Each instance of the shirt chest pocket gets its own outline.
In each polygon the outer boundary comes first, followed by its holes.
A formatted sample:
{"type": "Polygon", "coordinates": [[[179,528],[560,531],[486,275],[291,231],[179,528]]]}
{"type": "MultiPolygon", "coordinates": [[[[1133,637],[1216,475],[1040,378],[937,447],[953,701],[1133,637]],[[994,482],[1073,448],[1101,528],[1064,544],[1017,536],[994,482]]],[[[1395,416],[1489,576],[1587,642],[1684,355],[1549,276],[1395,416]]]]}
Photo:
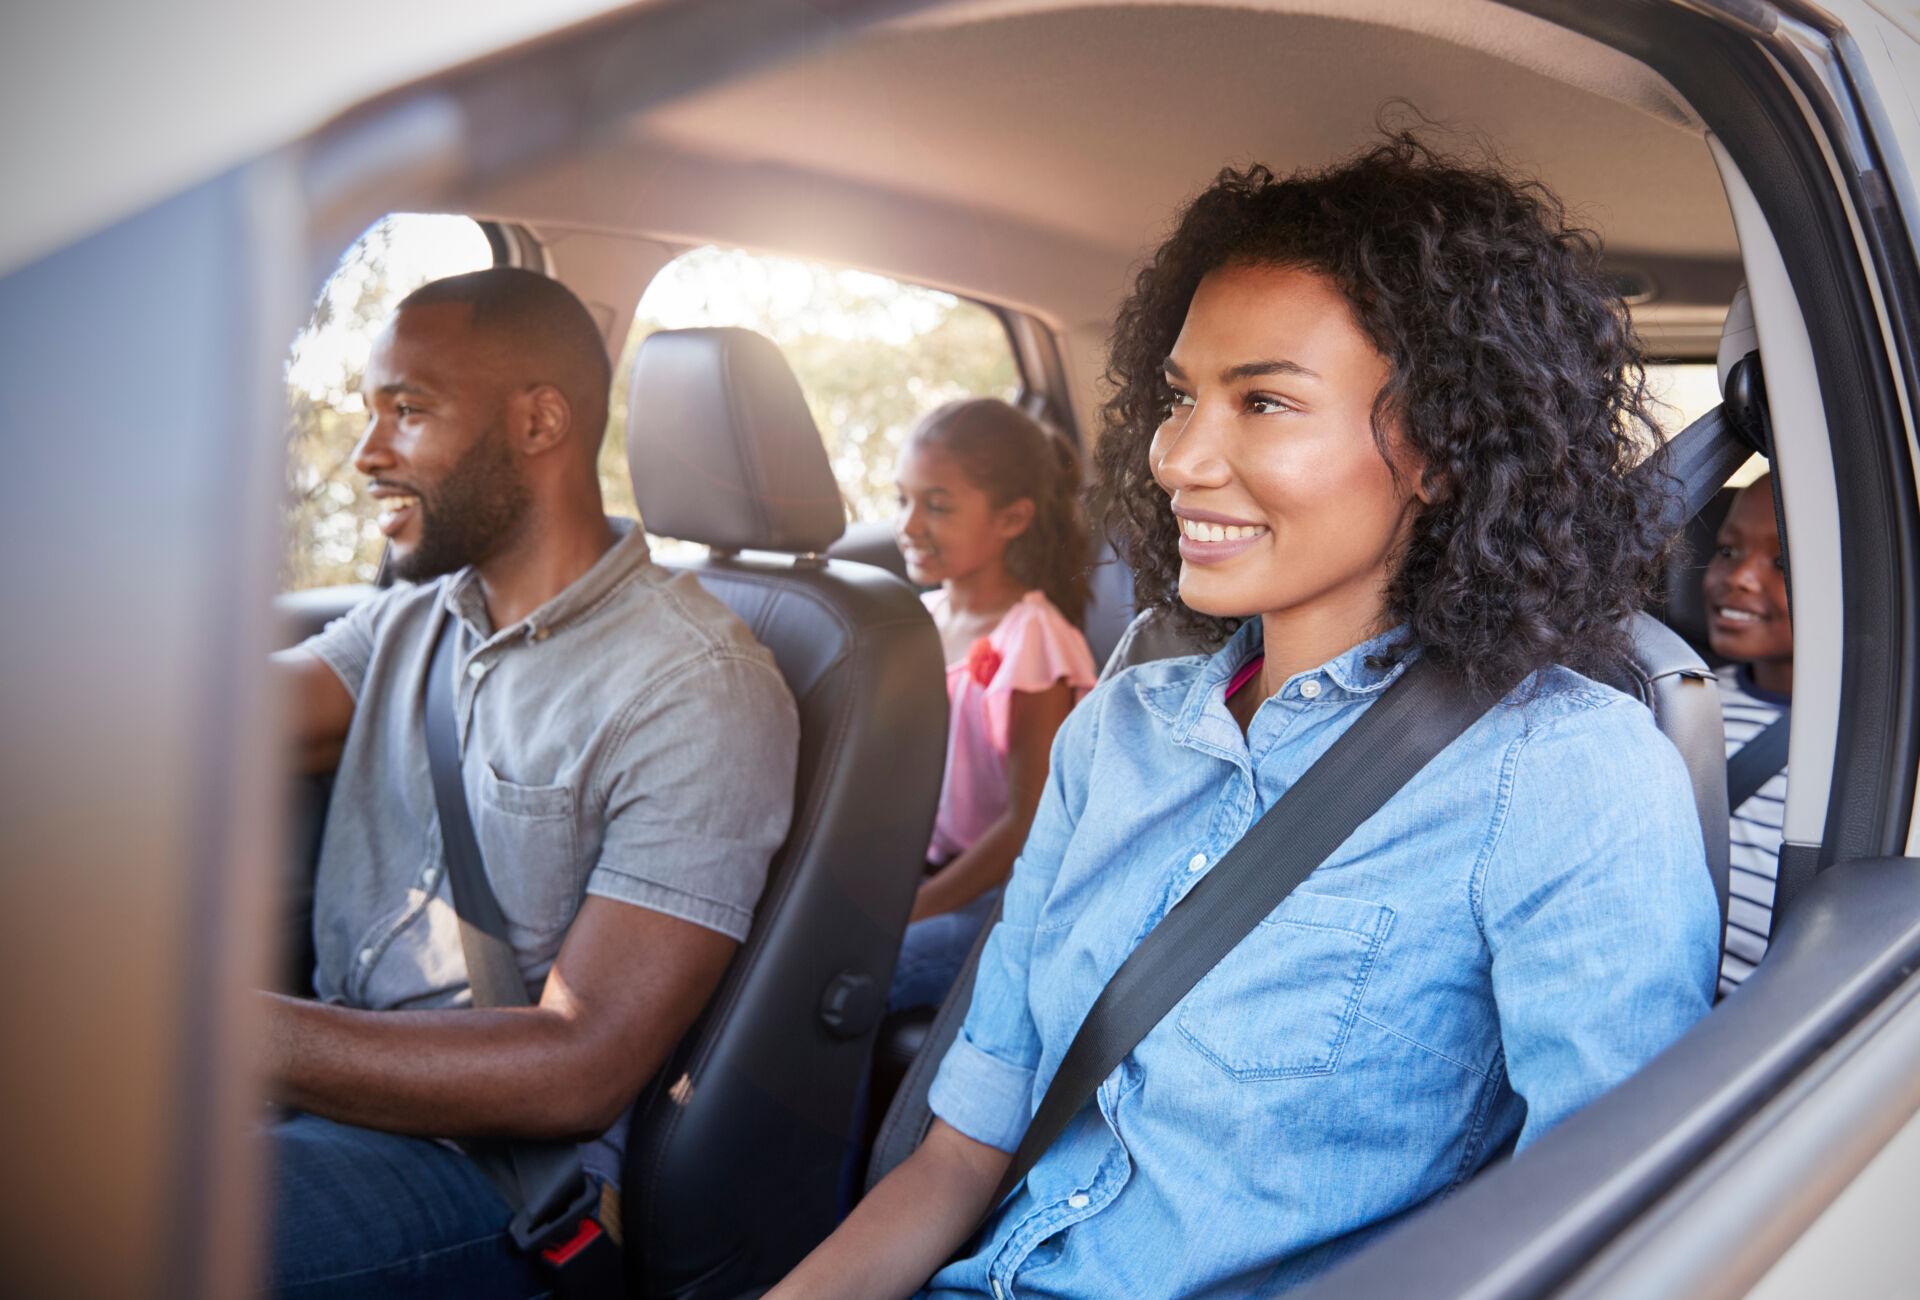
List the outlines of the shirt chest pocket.
{"type": "Polygon", "coordinates": [[[1178,1032],[1214,1066],[1234,1079],[1249,1081],[1331,1074],[1336,1069],[1375,958],[1395,919],[1391,907],[1352,899],[1297,892],[1258,925],[1223,961],[1205,976],[1181,1004],[1178,1032]]]}
{"type": "Polygon", "coordinates": [[[479,803],[475,811],[476,830],[490,883],[510,926],[534,934],[549,934],[569,924],[578,906],[581,886],[573,789],[564,785],[531,786],[505,781],[488,766],[483,768],[479,803]]]}

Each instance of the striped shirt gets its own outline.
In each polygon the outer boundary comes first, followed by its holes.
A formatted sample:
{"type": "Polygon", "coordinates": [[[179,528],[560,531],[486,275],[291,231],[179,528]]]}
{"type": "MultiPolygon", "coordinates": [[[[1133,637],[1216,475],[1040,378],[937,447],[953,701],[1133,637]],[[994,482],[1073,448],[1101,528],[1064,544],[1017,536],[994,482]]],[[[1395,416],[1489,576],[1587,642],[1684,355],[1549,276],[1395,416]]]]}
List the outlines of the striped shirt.
{"type": "MultiPolygon", "coordinates": [[[[1730,869],[1728,917],[1719,988],[1722,997],[1741,985],[1768,949],[1788,776],[1784,768],[1732,812],[1730,826],[1730,869]]],[[[1788,710],[1789,698],[1757,687],[1744,665],[1721,677],[1720,692],[1728,759],[1788,710]]]]}

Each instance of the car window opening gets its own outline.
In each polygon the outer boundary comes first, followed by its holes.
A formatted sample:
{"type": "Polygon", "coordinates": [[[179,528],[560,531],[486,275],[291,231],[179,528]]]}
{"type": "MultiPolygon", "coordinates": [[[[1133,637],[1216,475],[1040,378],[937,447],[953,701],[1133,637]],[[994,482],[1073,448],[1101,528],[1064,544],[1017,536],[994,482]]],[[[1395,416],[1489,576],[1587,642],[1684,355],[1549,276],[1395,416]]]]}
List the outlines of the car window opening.
{"type": "Polygon", "coordinates": [[[878,523],[892,519],[895,508],[893,465],[906,434],[922,415],[948,402],[967,397],[1019,398],[1020,376],[1006,328],[994,310],[962,298],[867,271],[707,245],[680,255],[657,273],[645,291],[616,365],[608,433],[600,464],[602,485],[610,514],[634,513],[625,442],[629,381],[634,357],[644,340],[659,330],[723,326],[750,328],[775,342],[801,384],[853,522],[878,523]]]}

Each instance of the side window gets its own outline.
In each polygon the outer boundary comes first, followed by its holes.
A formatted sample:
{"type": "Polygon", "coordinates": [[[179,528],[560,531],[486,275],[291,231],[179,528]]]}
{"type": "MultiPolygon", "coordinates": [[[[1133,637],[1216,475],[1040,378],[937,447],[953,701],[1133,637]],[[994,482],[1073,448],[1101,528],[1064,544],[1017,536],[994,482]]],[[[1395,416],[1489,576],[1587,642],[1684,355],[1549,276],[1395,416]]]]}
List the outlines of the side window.
{"type": "Polygon", "coordinates": [[[374,335],[402,297],[430,280],[491,266],[495,260],[486,234],[476,222],[463,216],[396,214],[381,219],[354,241],[321,291],[307,325],[294,339],[286,369],[288,399],[286,507],[280,589],[286,591],[373,581],[383,546],[363,477],[353,469],[352,454],[367,417],[358,391],[374,335]]]}
{"type": "Polygon", "coordinates": [[[946,402],[972,396],[1016,397],[1020,384],[1012,347],[999,317],[977,303],[869,273],[709,246],[690,251],[664,267],[646,289],[616,368],[608,439],[601,458],[602,485],[609,513],[635,515],[624,447],[629,375],[641,341],[659,329],[736,325],[759,331],[778,344],[800,381],[853,519],[880,522],[894,513],[893,467],[898,448],[919,417],[946,402]]]}

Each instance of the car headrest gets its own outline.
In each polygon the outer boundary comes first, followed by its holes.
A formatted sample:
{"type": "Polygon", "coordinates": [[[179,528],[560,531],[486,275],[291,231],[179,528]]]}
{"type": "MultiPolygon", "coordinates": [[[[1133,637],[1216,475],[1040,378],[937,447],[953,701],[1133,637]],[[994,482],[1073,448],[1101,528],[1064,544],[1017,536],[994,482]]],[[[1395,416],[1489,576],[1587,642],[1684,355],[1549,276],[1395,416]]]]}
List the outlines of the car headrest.
{"type": "Polygon", "coordinates": [[[1724,323],[1717,355],[1718,386],[1722,394],[1726,392],[1729,375],[1734,365],[1751,353],[1758,350],[1758,338],[1748,289],[1743,282],[1735,292],[1724,323]]]}
{"type": "Polygon", "coordinates": [[[631,372],[626,442],[635,501],[647,531],[728,551],[748,549],[808,553],[823,552],[845,530],[845,508],[821,438],[794,375],[776,346],[762,335],[742,328],[700,328],[656,332],[642,342],[631,372]]]}

